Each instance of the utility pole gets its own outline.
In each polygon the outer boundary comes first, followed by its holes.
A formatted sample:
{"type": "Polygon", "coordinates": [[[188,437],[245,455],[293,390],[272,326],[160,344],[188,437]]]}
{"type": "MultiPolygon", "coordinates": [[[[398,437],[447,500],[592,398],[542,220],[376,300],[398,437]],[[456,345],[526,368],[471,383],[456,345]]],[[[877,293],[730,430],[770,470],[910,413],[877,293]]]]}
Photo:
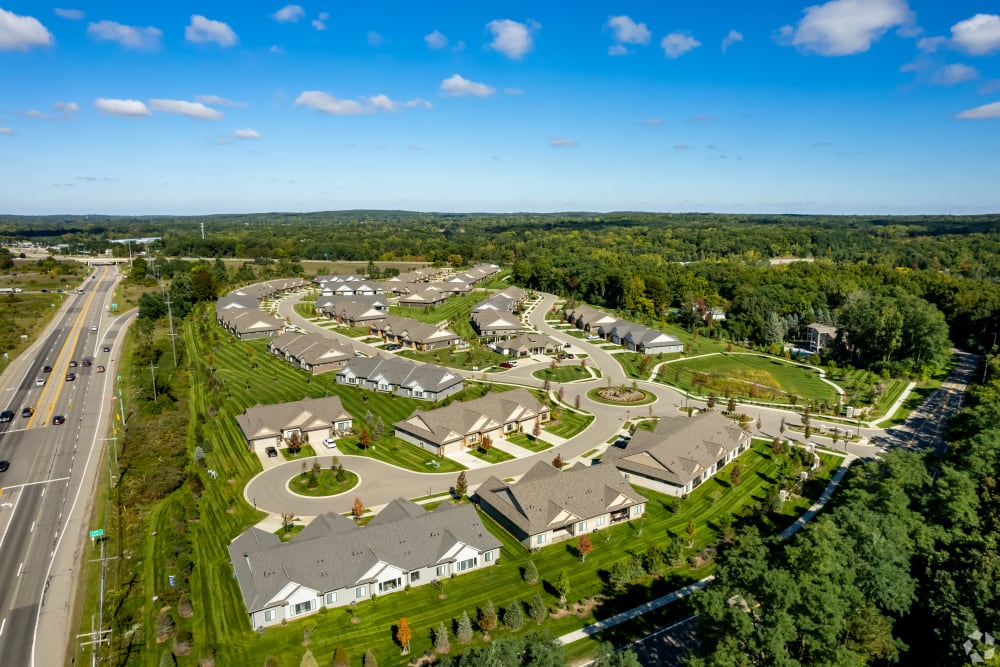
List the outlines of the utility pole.
{"type": "Polygon", "coordinates": [[[126,425],[126,417],[123,398],[120,383],[121,377],[120,375],[118,379],[119,383],[117,389],[118,399],[120,411],[120,417],[122,424],[123,430],[126,425]]]}
{"type": "Polygon", "coordinates": [[[205,226],[203,221],[202,223],[200,223],[201,238],[204,242],[205,238],[205,226]]]}
{"type": "Polygon", "coordinates": [[[165,302],[168,308],[169,330],[169,335],[172,347],[173,363],[176,370],[177,364],[176,349],[175,338],[177,334],[175,334],[173,325],[171,301],[168,292],[166,302],[165,302]]]}
{"type": "Polygon", "coordinates": [[[151,362],[150,365],[151,374],[153,391],[154,395],[154,404],[157,400],[157,393],[155,381],[155,371],[158,367],[151,362]]]}

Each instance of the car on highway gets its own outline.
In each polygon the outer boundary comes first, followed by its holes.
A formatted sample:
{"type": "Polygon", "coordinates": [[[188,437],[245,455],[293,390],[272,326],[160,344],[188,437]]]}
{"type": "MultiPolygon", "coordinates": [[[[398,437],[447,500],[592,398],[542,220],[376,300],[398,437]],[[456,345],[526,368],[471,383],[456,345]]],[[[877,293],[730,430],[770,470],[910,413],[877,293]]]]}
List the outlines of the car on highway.
{"type": "Polygon", "coordinates": [[[14,418],[15,414],[12,410],[5,410],[0,413],[0,423],[4,423],[9,422],[14,418]]]}
{"type": "Polygon", "coordinates": [[[92,360],[88,358],[84,358],[81,363],[82,367],[90,367],[92,364],[92,360]]]}
{"type": "Polygon", "coordinates": [[[91,327],[91,331],[93,332],[97,332],[98,330],[98,326],[96,325],[92,325],[91,327]]]}
{"type": "Polygon", "coordinates": [[[336,438],[329,437],[322,440],[325,447],[331,449],[336,448],[336,438]]]}
{"type": "Polygon", "coordinates": [[[61,415],[55,415],[52,419],[52,424],[55,425],[60,425],[65,423],[65,416],[61,415]]]}
{"type": "Polygon", "coordinates": [[[78,366],[78,362],[75,360],[71,360],[69,363],[69,367],[71,368],[75,368],[78,366]]]}
{"type": "Polygon", "coordinates": [[[103,348],[103,352],[105,352],[106,353],[111,351],[111,347],[106,345],[103,348]]]}
{"type": "Polygon", "coordinates": [[[42,371],[44,373],[49,373],[52,371],[52,367],[47,365],[45,366],[43,366],[42,371]]]}
{"type": "Polygon", "coordinates": [[[46,382],[47,381],[43,378],[37,378],[35,382],[36,386],[44,386],[46,382]]]}
{"type": "Polygon", "coordinates": [[[0,472],[4,472],[8,470],[9,468],[9,462],[5,460],[1,460],[3,461],[0,461],[0,472]]]}
{"type": "Polygon", "coordinates": [[[265,449],[266,455],[270,458],[278,457],[278,453],[276,447],[270,446],[265,449]]]}
{"type": "Polygon", "coordinates": [[[31,418],[34,414],[34,410],[31,406],[26,406],[22,409],[21,416],[23,418],[31,418]]]}
{"type": "Polygon", "coordinates": [[[105,366],[99,364],[96,368],[96,372],[99,373],[104,373],[106,370],[105,366]]]}
{"type": "Polygon", "coordinates": [[[70,372],[66,374],[65,379],[67,381],[74,381],[76,378],[76,374],[71,372],[70,372]]]}

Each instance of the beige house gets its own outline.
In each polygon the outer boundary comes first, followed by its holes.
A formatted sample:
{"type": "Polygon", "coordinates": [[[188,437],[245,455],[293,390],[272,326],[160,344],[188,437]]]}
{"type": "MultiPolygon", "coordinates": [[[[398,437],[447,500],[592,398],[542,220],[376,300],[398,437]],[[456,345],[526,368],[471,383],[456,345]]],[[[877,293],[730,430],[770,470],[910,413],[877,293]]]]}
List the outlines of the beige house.
{"type": "Polygon", "coordinates": [[[255,406],[236,416],[236,420],[247,442],[248,450],[255,451],[258,447],[281,446],[294,436],[298,436],[302,442],[315,442],[349,432],[352,427],[352,417],[344,409],[338,396],[317,398],[309,398],[287,403],[255,406]]]}

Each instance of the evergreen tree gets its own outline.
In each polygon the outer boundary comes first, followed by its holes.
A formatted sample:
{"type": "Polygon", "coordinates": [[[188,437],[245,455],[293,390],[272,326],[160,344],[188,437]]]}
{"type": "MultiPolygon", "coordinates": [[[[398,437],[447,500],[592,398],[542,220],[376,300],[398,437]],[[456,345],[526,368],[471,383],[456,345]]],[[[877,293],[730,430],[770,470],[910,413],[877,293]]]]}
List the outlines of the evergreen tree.
{"type": "Polygon", "coordinates": [[[367,649],[365,653],[363,659],[363,667],[377,667],[377,661],[375,656],[371,649],[367,649]]]}
{"type": "Polygon", "coordinates": [[[483,632],[488,633],[496,629],[498,623],[498,619],[496,611],[491,600],[488,600],[485,608],[481,611],[478,623],[479,627],[483,632]]]}
{"type": "Polygon", "coordinates": [[[456,632],[456,638],[460,643],[465,644],[472,640],[473,636],[473,631],[471,621],[466,611],[463,610],[462,615],[458,622],[456,632]]]}
{"type": "Polygon", "coordinates": [[[524,614],[521,602],[517,600],[513,600],[506,608],[503,615],[503,622],[511,631],[518,631],[524,626],[524,614]]]}
{"type": "Polygon", "coordinates": [[[537,568],[533,560],[529,560],[524,567],[523,579],[526,583],[533,584],[537,583],[539,575],[537,568]]]}
{"type": "Polygon", "coordinates": [[[435,635],[434,645],[435,649],[438,653],[446,653],[450,652],[450,643],[447,629],[444,623],[440,622],[435,635]]]}
{"type": "Polygon", "coordinates": [[[310,650],[307,650],[303,656],[300,662],[300,667],[318,667],[318,662],[310,650]]]}
{"type": "Polygon", "coordinates": [[[541,624],[548,618],[548,611],[542,599],[540,592],[536,592],[529,609],[529,614],[536,624],[541,624]]]}

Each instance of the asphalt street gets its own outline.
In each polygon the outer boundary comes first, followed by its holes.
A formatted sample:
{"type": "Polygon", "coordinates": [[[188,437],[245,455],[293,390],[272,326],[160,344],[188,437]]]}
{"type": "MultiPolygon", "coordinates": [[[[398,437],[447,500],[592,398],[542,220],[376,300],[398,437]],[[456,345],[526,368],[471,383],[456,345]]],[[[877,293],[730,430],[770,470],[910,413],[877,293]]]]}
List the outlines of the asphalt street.
{"type": "Polygon", "coordinates": [[[86,535],[94,478],[101,465],[101,454],[115,369],[113,358],[125,319],[108,314],[118,273],[114,267],[98,267],[93,275],[79,283],[84,293],[67,292],[58,313],[36,342],[8,367],[0,379],[0,409],[15,411],[14,420],[0,425],[0,460],[8,460],[11,467],[0,475],[0,664],[7,665],[62,665],[70,635],[69,621],[75,584],[74,574],[86,535]],[[35,410],[32,416],[20,416],[27,406],[35,410]],[[52,423],[57,414],[66,420],[61,424],[52,423]],[[97,373],[99,364],[107,367],[107,373],[97,373]],[[105,345],[112,347],[113,353],[101,352],[105,345]],[[92,360],[92,366],[82,366],[84,358],[92,360]],[[73,380],[66,379],[68,371],[76,374],[73,380]]]}

